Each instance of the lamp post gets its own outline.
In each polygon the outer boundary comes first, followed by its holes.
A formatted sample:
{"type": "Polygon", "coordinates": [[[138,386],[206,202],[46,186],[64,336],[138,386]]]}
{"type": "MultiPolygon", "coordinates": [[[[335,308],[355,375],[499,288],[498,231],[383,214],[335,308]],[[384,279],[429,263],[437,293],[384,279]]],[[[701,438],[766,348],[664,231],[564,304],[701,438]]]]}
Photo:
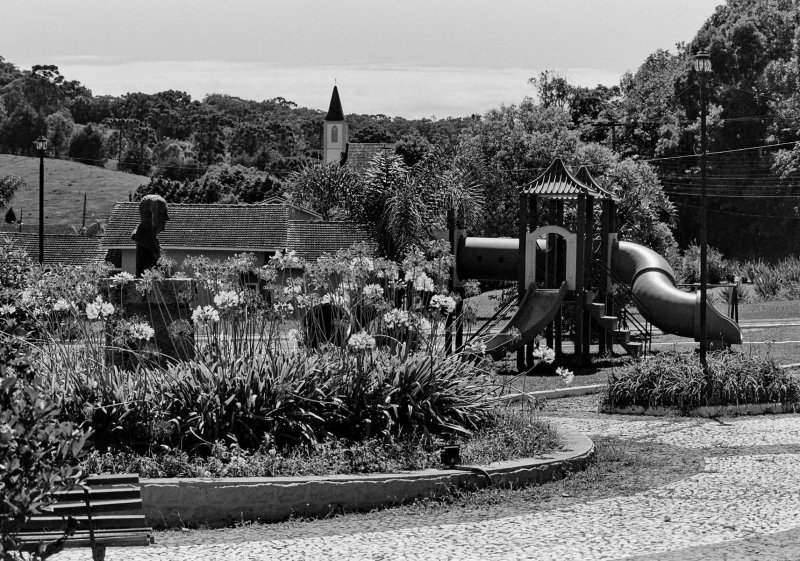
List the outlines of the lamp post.
{"type": "Polygon", "coordinates": [[[707,332],[707,293],[708,285],[707,242],[706,160],[707,146],[706,115],[706,104],[707,106],[705,83],[706,77],[712,70],[709,54],[701,51],[696,54],[693,60],[693,67],[699,79],[700,95],[701,127],[701,193],[700,204],[701,208],[700,225],[700,319],[700,361],[703,368],[707,368],[708,337],[707,332]]]}
{"type": "Polygon", "coordinates": [[[34,145],[40,156],[39,179],[39,264],[43,266],[44,254],[44,161],[44,155],[48,145],[47,137],[41,136],[34,141],[34,145]]]}

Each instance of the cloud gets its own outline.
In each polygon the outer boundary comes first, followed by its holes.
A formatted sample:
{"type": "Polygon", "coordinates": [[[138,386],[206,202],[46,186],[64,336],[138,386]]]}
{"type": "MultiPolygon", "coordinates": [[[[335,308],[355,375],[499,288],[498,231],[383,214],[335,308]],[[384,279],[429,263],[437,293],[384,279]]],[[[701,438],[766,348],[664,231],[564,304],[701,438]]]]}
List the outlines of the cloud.
{"type": "MultiPolygon", "coordinates": [[[[62,74],[71,79],[77,79],[92,90],[95,95],[117,95],[137,91],[149,93],[171,89],[186,91],[196,99],[202,99],[207,93],[222,93],[247,99],[262,100],[280,96],[310,108],[326,109],[334,79],[338,85],[346,113],[381,114],[410,118],[460,116],[483,112],[503,104],[519,103],[525,96],[533,95],[533,88],[526,83],[529,77],[537,75],[542,69],[505,68],[458,68],[426,67],[397,64],[351,64],[339,66],[293,66],[262,63],[230,63],[215,61],[170,61],[121,63],[97,58],[59,61],[62,74]]],[[[599,84],[613,85],[619,82],[619,74],[599,69],[559,69],[574,84],[592,86],[599,84]]]]}

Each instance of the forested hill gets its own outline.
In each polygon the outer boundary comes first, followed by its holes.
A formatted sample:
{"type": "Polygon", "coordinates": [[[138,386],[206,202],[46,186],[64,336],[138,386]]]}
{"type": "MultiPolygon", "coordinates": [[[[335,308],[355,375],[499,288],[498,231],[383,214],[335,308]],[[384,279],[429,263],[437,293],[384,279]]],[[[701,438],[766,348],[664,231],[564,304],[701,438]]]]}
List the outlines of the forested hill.
{"type": "MultiPolygon", "coordinates": [[[[221,94],[209,94],[202,100],[193,100],[184,92],[172,90],[152,94],[130,93],[120,97],[94,96],[88,86],[62,76],[57,66],[37,65],[30,70],[21,70],[0,56],[0,151],[17,154],[32,154],[32,141],[44,132],[51,138],[55,157],[69,156],[85,163],[102,166],[107,159],[121,159],[119,169],[145,175],[153,174],[176,179],[196,178],[209,166],[220,163],[237,164],[282,176],[320,157],[324,111],[301,107],[281,97],[263,101],[252,101],[221,94]]],[[[456,142],[466,119],[409,120],[378,115],[347,115],[353,142],[400,142],[413,144],[427,140],[446,145],[456,142]]],[[[320,105],[327,106],[331,91],[320,91],[320,105]]]]}

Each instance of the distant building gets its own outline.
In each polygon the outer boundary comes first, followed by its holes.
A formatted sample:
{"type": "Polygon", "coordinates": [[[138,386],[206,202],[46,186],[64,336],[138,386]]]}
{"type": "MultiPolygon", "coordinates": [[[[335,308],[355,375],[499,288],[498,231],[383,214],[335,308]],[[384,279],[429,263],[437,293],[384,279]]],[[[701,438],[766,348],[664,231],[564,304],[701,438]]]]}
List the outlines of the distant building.
{"type": "Polygon", "coordinates": [[[328,112],[324,120],[323,135],[323,145],[324,161],[328,163],[335,162],[348,167],[359,173],[365,171],[370,161],[376,153],[387,150],[394,151],[395,147],[394,143],[357,143],[349,142],[349,128],[344,115],[337,86],[334,86],[328,112]]]}
{"type": "MultiPolygon", "coordinates": [[[[45,266],[60,265],[78,265],[82,266],[94,263],[102,263],[105,258],[106,252],[101,246],[101,241],[99,237],[89,237],[70,234],[44,234],[44,251],[43,260],[45,266]]],[[[38,263],[39,251],[39,238],[38,233],[22,232],[0,232],[0,242],[10,241],[17,247],[23,248],[33,262],[38,263]]]]}
{"type": "MultiPolygon", "coordinates": [[[[255,255],[257,267],[263,265],[278,251],[295,250],[300,257],[311,260],[324,253],[347,248],[356,243],[370,240],[367,232],[354,223],[320,221],[317,214],[300,208],[285,204],[168,204],[169,220],[164,231],[158,237],[163,253],[180,265],[187,256],[204,256],[214,259],[223,260],[238,253],[249,252],[255,255]]],[[[135,273],[135,244],[130,238],[139,221],[138,202],[119,202],[113,207],[101,246],[107,251],[106,259],[123,271],[135,273]]]]}

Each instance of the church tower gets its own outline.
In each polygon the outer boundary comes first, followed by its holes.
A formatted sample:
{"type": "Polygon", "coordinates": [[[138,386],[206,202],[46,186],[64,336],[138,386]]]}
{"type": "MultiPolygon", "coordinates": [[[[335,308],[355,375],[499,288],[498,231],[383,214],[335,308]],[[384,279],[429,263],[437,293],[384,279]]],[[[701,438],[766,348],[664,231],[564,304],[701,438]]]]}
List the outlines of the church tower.
{"type": "Polygon", "coordinates": [[[339,163],[345,151],[348,140],[348,126],[345,120],[340,100],[337,86],[334,86],[328,112],[324,119],[323,142],[324,161],[339,163]]]}

